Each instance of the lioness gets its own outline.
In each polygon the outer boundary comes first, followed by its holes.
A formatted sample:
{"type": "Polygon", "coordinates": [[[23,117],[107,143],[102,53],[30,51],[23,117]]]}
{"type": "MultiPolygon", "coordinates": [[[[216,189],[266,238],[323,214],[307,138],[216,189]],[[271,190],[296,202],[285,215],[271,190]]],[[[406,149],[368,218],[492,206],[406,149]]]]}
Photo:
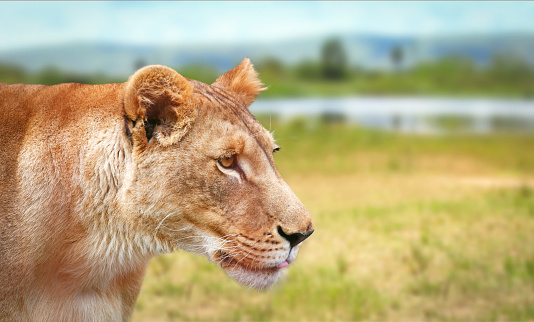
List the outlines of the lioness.
{"type": "Polygon", "coordinates": [[[309,213],[283,180],[275,167],[273,152],[279,149],[270,133],[259,124],[247,109],[263,88],[250,61],[246,59],[234,69],[223,74],[211,85],[188,79],[165,66],[148,66],[137,71],[126,83],[98,85],[64,84],[53,86],[0,84],[0,302],[0,317],[4,320],[34,320],[57,321],[88,320],[127,320],[132,312],[148,261],[155,255],[181,249],[206,256],[218,264],[233,278],[243,284],[260,289],[271,286],[290,263],[295,260],[300,243],[314,231],[309,213]]]}

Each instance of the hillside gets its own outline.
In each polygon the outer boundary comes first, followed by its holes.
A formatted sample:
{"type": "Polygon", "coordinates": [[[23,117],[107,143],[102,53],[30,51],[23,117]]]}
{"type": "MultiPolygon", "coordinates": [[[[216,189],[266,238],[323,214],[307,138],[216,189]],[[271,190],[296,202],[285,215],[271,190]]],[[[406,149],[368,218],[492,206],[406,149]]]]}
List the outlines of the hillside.
{"type": "MultiPolygon", "coordinates": [[[[31,72],[53,66],[65,71],[80,73],[101,73],[108,76],[120,76],[129,75],[140,64],[161,64],[176,67],[194,64],[208,64],[221,71],[230,69],[245,56],[250,57],[255,63],[270,57],[274,57],[286,64],[294,64],[302,61],[319,59],[321,47],[325,40],[321,38],[310,38],[268,43],[194,45],[156,46],[82,42],[23,49],[12,51],[0,51],[0,63],[20,66],[31,72]]],[[[504,55],[518,57],[534,65],[534,35],[509,34],[505,35],[441,36],[423,38],[407,37],[394,37],[374,35],[344,35],[340,37],[351,65],[366,69],[392,69],[390,55],[393,48],[398,47],[402,49],[404,58],[403,62],[407,66],[423,61],[433,60],[452,55],[458,55],[470,58],[478,64],[487,64],[495,55],[504,55]]]]}

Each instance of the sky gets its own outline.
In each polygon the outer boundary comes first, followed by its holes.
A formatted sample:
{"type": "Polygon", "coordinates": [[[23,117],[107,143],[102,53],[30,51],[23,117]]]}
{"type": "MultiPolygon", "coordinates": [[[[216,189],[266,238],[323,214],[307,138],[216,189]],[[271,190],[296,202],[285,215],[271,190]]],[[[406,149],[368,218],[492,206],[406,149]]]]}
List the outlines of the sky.
{"type": "Polygon", "coordinates": [[[327,36],[345,33],[372,34],[399,36],[419,36],[504,33],[515,32],[534,33],[534,2],[348,2],[344,1],[306,2],[142,2],[15,2],[0,2],[0,51],[62,43],[93,41],[146,45],[160,45],[265,42],[313,36],[327,36]]]}

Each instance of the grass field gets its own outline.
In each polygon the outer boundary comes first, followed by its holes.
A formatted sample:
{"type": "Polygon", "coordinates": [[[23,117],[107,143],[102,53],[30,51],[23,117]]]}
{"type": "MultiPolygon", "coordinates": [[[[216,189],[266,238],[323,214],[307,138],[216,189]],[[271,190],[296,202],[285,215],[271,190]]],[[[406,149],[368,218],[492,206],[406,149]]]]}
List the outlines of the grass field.
{"type": "Polygon", "coordinates": [[[534,320],[534,136],[420,136],[378,132],[345,125],[329,125],[303,120],[271,125],[266,117],[262,122],[273,131],[282,150],[276,155],[278,166],[286,180],[313,215],[316,232],[301,248],[298,259],[290,268],[286,279],[272,290],[263,293],[241,287],[227,277],[222,270],[205,259],[182,252],[155,258],[150,264],[134,315],[133,321],[169,321],[174,320],[217,321],[239,320],[250,321],[322,321],[383,320],[396,321],[432,320],[486,321],[491,320],[534,320]]]}

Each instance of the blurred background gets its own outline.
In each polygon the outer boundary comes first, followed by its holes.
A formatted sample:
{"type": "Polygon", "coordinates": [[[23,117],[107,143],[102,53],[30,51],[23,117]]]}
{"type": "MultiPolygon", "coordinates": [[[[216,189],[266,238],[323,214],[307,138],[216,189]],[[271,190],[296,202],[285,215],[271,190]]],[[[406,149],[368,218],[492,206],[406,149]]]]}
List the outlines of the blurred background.
{"type": "Polygon", "coordinates": [[[238,286],[211,262],[182,252],[158,257],[151,262],[133,319],[139,321],[192,320],[477,320],[534,320],[534,81],[534,2],[335,2],[0,2],[0,82],[54,84],[63,82],[100,83],[125,81],[136,69],[149,64],[169,65],[185,76],[211,84],[219,74],[236,66],[245,57],[250,57],[268,88],[250,108],[260,122],[273,133],[283,150],[275,156],[281,173],[314,216],[316,232],[303,246],[285,281],[269,292],[261,293],[238,286]]]}

